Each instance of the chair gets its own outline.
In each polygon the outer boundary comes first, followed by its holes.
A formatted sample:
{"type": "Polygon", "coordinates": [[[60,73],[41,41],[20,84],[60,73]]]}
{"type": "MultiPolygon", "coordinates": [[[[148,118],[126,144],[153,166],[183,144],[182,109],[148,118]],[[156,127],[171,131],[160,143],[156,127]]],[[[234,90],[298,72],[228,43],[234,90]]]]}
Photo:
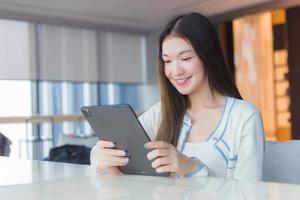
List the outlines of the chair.
{"type": "Polygon", "coordinates": [[[92,147],[96,145],[98,138],[97,136],[87,136],[83,137],[77,136],[72,135],[60,134],[58,140],[58,142],[57,147],[53,147],[50,151],[49,153],[49,157],[44,159],[45,160],[59,162],[71,163],[82,164],[90,164],[90,152],[92,147]]]}
{"type": "Polygon", "coordinates": [[[266,144],[264,165],[263,172],[263,181],[275,182],[288,183],[300,184],[300,141],[291,140],[287,142],[281,142],[267,141],[266,144]]]}

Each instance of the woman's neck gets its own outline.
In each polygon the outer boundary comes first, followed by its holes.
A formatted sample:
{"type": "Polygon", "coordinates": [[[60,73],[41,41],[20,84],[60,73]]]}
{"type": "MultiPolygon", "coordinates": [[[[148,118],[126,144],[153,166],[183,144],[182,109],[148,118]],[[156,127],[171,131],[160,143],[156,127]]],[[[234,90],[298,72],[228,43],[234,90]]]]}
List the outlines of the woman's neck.
{"type": "Polygon", "coordinates": [[[207,109],[224,107],[225,101],[224,95],[223,95],[215,90],[212,92],[209,87],[205,87],[200,90],[192,94],[188,95],[188,99],[190,103],[190,108],[187,110],[192,113],[193,113],[203,109],[207,109]]]}

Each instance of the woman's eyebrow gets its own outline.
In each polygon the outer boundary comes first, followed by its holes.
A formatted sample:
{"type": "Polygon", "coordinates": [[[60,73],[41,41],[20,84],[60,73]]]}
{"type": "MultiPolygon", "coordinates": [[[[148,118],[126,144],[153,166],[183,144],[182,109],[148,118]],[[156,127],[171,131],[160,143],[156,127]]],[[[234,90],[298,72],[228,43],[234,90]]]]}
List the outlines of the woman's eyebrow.
{"type": "MultiPolygon", "coordinates": [[[[185,53],[192,52],[194,51],[190,49],[188,50],[186,50],[179,52],[179,55],[181,55],[185,53]]],[[[170,56],[166,54],[162,54],[162,57],[168,57],[170,56]]]]}
{"type": "Polygon", "coordinates": [[[178,54],[181,55],[185,53],[192,52],[194,50],[186,50],[182,51],[178,54]]]}

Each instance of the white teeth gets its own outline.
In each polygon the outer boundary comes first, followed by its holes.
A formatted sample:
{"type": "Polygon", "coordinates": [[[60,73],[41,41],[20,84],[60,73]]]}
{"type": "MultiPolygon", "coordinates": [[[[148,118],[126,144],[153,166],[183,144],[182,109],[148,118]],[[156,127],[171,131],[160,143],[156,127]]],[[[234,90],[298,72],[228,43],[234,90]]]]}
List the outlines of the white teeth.
{"type": "Polygon", "coordinates": [[[189,79],[187,78],[183,79],[177,79],[177,81],[181,81],[189,79]]]}
{"type": "Polygon", "coordinates": [[[175,79],[175,80],[178,84],[182,84],[187,81],[190,77],[189,78],[179,79],[175,79]]]}
{"type": "Polygon", "coordinates": [[[189,79],[190,78],[186,78],[182,79],[174,79],[177,81],[185,81],[189,79]]]}

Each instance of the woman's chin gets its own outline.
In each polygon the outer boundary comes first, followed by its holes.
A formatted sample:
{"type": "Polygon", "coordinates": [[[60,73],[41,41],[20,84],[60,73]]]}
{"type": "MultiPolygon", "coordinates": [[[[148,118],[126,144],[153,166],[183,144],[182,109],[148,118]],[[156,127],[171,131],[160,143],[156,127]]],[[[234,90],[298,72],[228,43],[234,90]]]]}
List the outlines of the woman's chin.
{"type": "Polygon", "coordinates": [[[190,94],[190,90],[186,89],[177,89],[178,92],[183,95],[189,95],[190,94]]]}

